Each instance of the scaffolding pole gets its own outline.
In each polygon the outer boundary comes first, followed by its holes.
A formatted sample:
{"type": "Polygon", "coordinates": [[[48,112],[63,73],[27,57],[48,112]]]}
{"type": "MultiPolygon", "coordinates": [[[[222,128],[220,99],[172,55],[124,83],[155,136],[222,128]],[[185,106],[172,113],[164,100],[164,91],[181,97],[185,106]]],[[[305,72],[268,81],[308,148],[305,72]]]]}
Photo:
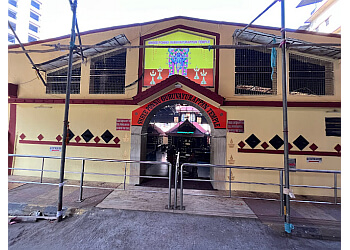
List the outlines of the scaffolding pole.
{"type": "Polygon", "coordinates": [[[76,34],[75,35],[76,20],[76,16],[77,0],[74,0],[74,3],[70,0],[71,9],[73,13],[70,43],[69,58],[67,83],[66,88],[66,94],[65,105],[64,118],[62,147],[61,156],[60,174],[59,191],[58,199],[57,220],[58,222],[62,221],[63,216],[62,211],[63,190],[64,180],[65,159],[66,155],[66,147],[68,140],[67,135],[68,137],[68,123],[69,125],[68,119],[69,111],[70,91],[71,83],[72,69],[73,55],[73,51],[75,47],[75,40],[76,34]]]}

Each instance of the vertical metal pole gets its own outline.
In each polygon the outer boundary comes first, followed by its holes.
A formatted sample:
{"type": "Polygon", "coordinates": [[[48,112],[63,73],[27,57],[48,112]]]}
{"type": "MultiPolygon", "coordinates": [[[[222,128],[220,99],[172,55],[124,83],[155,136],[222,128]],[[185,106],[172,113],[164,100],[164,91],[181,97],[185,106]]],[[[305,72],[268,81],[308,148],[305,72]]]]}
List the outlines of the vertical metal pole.
{"type": "Polygon", "coordinates": [[[43,174],[44,166],[44,162],[45,158],[42,158],[42,163],[41,174],[40,183],[42,183],[43,179],[43,174]]]}
{"type": "Polygon", "coordinates": [[[174,209],[178,208],[177,207],[177,188],[178,176],[179,160],[179,153],[178,151],[176,163],[175,176],[175,183],[174,198],[174,209]]]}
{"type": "Polygon", "coordinates": [[[280,170],[280,216],[283,216],[284,212],[283,213],[284,209],[283,194],[283,170],[280,170]]]}
{"type": "MultiPolygon", "coordinates": [[[[288,133],[287,105],[287,86],[286,63],[286,42],[285,19],[285,0],[281,0],[281,35],[282,39],[281,43],[282,57],[282,86],[283,108],[283,124],[284,146],[284,159],[285,181],[285,187],[288,191],[290,187],[289,184],[289,167],[288,160],[289,156],[288,133]]],[[[292,226],[290,223],[290,202],[288,194],[284,194],[285,200],[285,230],[287,233],[291,233],[292,226]]]]}
{"type": "Polygon", "coordinates": [[[183,165],[182,163],[180,170],[180,175],[181,177],[180,182],[181,180],[180,185],[180,209],[183,210],[184,210],[183,201],[183,165]]]}
{"type": "Polygon", "coordinates": [[[232,197],[231,194],[231,170],[233,169],[229,168],[230,173],[229,176],[229,183],[230,187],[229,185],[229,189],[230,199],[232,197]]]}
{"type": "Polygon", "coordinates": [[[68,128],[69,103],[70,99],[71,78],[72,74],[73,50],[75,46],[75,36],[76,16],[77,0],[74,0],[73,4],[70,0],[71,7],[72,13],[73,11],[72,24],[70,42],[69,58],[68,67],[68,73],[66,89],[65,109],[64,116],[63,134],[62,147],[61,157],[60,176],[59,191],[58,198],[57,221],[62,221],[62,206],[63,192],[64,170],[65,166],[66,148],[68,128]]]}
{"type": "Polygon", "coordinates": [[[337,204],[337,173],[334,173],[334,204],[337,204]]]}
{"type": "Polygon", "coordinates": [[[171,189],[172,173],[172,165],[173,164],[169,163],[169,169],[168,167],[169,174],[168,172],[169,182],[169,196],[168,205],[167,209],[171,209],[171,189]]]}
{"type": "Polygon", "coordinates": [[[124,181],[123,188],[125,191],[126,185],[126,174],[127,164],[125,161],[124,172],[124,181]]]}
{"type": "Polygon", "coordinates": [[[82,160],[82,168],[81,173],[80,188],[80,193],[79,200],[77,201],[82,202],[83,200],[83,181],[84,177],[85,165],[85,160],[82,160]]]}

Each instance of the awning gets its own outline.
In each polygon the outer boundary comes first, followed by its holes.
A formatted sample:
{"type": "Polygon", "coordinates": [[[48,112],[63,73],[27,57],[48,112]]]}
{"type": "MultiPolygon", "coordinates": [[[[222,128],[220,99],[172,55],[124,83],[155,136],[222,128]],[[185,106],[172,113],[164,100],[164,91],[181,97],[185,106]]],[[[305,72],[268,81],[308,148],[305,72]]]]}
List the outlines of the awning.
{"type": "MultiPolygon", "coordinates": [[[[337,47],[329,46],[318,46],[306,41],[301,40],[292,38],[286,38],[287,42],[287,49],[301,52],[324,57],[328,57],[336,59],[341,59],[341,49],[337,47]],[[291,47],[293,46],[288,47],[288,45],[302,45],[304,46],[291,47]]],[[[275,38],[277,44],[280,44],[282,40],[282,37],[271,34],[260,32],[248,29],[247,29],[241,33],[237,39],[239,41],[245,41],[265,45],[273,44],[274,43],[273,39],[275,38]]],[[[233,34],[234,39],[240,33],[241,29],[236,29],[233,34]]]]}
{"type": "MultiPolygon", "coordinates": [[[[91,57],[100,53],[105,52],[111,50],[115,48],[115,46],[122,46],[126,44],[130,43],[126,36],[123,34],[119,34],[121,35],[116,36],[111,39],[102,42],[95,45],[103,45],[103,48],[89,48],[83,49],[83,53],[84,57],[91,57]]],[[[40,64],[36,64],[37,68],[44,71],[48,71],[56,69],[64,66],[68,66],[69,54],[67,54],[48,61],[44,62],[40,64]]],[[[81,57],[80,50],[73,52],[73,63],[81,59],[81,57]]]]}

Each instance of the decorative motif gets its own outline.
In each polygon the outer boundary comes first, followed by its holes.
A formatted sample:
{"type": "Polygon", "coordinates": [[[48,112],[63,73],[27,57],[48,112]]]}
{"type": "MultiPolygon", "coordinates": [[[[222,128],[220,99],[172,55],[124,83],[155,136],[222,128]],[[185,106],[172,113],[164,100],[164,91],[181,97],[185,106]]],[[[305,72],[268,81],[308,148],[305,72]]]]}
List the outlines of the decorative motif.
{"type": "Polygon", "coordinates": [[[195,80],[199,79],[198,72],[200,70],[196,65],[196,69],[195,67],[194,70],[196,73],[194,78],[195,80]]]}
{"type": "Polygon", "coordinates": [[[39,134],[37,138],[39,139],[40,142],[43,138],[44,138],[42,134],[39,134]]]}
{"type": "Polygon", "coordinates": [[[288,147],[290,151],[293,147],[292,144],[288,143],[288,147]]]}
{"type": "Polygon", "coordinates": [[[231,139],[228,145],[229,145],[230,148],[234,148],[234,144],[232,138],[231,139]]]}
{"type": "Polygon", "coordinates": [[[163,70],[160,66],[158,70],[157,68],[157,70],[159,74],[157,78],[159,80],[163,79],[162,78],[161,73],[163,70]]]}
{"type": "Polygon", "coordinates": [[[69,128],[67,132],[68,138],[68,143],[75,135],[69,128]]]}
{"type": "Polygon", "coordinates": [[[302,150],[310,143],[301,135],[292,143],[296,146],[297,146],[298,149],[302,150]]]}
{"type": "Polygon", "coordinates": [[[81,140],[81,139],[78,135],[75,139],[75,140],[78,144],[81,140]]]}
{"type": "Polygon", "coordinates": [[[114,141],[116,145],[117,144],[121,141],[120,140],[117,136],[113,141],[114,141]]]}
{"type": "Polygon", "coordinates": [[[123,157],[125,160],[127,157],[127,152],[128,151],[124,150],[123,157]]]}
{"type": "Polygon", "coordinates": [[[205,85],[208,83],[205,81],[205,77],[207,74],[208,73],[204,71],[204,68],[202,72],[200,72],[200,73],[203,78],[201,82],[201,85],[205,85]]]}
{"type": "Polygon", "coordinates": [[[100,139],[97,135],[94,139],[94,140],[97,144],[100,140],[100,139]]]}
{"type": "Polygon", "coordinates": [[[277,135],[275,135],[269,142],[277,151],[284,143],[284,141],[277,135]]]}
{"type": "Polygon", "coordinates": [[[20,139],[24,140],[26,137],[23,133],[19,136],[20,138],[20,139]]]}
{"type": "Polygon", "coordinates": [[[313,143],[309,148],[313,151],[314,151],[319,147],[313,143]]]}
{"type": "Polygon", "coordinates": [[[253,134],[249,137],[247,137],[249,138],[244,141],[252,148],[255,148],[261,141],[253,134]]]}
{"type": "Polygon", "coordinates": [[[180,70],[181,72],[182,77],[183,76],[187,77],[188,58],[189,54],[189,48],[168,48],[169,56],[168,60],[169,70],[169,77],[172,75],[176,74],[180,74],[180,70]]]}
{"type": "Polygon", "coordinates": [[[123,142],[128,142],[129,140],[129,138],[127,134],[125,134],[123,138],[122,137],[123,142]]]}
{"type": "Polygon", "coordinates": [[[62,136],[60,135],[59,134],[56,138],[56,139],[59,143],[62,139],[62,136]]]}
{"type": "Polygon", "coordinates": [[[334,148],[339,154],[341,151],[341,145],[337,144],[334,148]]]}
{"type": "Polygon", "coordinates": [[[232,155],[231,155],[229,160],[228,161],[229,164],[234,164],[235,162],[235,160],[234,160],[232,155]]]}
{"type": "Polygon", "coordinates": [[[82,138],[86,141],[84,142],[89,142],[94,136],[88,128],[81,136],[82,136],[82,138]]]}
{"type": "Polygon", "coordinates": [[[107,143],[114,137],[110,132],[111,131],[107,130],[102,134],[101,138],[107,143]]]}
{"type": "Polygon", "coordinates": [[[241,149],[246,145],[242,140],[238,145],[241,149]]]}
{"type": "Polygon", "coordinates": [[[150,77],[151,75],[152,79],[150,83],[150,85],[155,85],[156,84],[154,80],[155,75],[156,77],[156,71],[155,73],[153,69],[151,73],[150,71],[150,77]]]}
{"type": "Polygon", "coordinates": [[[268,149],[269,145],[265,142],[261,144],[261,146],[265,151],[267,147],[268,149]]]}

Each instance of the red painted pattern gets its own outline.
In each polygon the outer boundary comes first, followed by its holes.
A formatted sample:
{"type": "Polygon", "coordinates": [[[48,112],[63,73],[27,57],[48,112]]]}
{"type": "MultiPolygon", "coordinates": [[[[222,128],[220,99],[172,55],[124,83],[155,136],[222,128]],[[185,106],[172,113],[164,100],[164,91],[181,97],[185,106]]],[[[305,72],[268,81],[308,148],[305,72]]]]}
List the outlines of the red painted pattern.
{"type": "MultiPolygon", "coordinates": [[[[120,148],[120,144],[108,144],[90,143],[84,143],[70,142],[66,145],[69,146],[73,146],[92,147],[98,147],[115,148],[120,148]]],[[[19,140],[19,143],[24,144],[31,144],[44,145],[48,145],[59,146],[63,144],[61,142],[49,141],[42,141],[24,140],[19,140]]]]}

